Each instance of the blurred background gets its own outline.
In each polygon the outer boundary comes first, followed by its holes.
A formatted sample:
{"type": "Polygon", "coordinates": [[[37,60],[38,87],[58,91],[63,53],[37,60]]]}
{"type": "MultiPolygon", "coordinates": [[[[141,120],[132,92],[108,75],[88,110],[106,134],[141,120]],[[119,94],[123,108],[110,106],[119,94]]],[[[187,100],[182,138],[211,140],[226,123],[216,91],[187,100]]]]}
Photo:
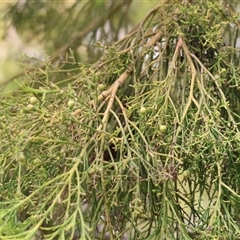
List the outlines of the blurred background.
{"type": "Polygon", "coordinates": [[[101,55],[92,45],[100,41],[104,44],[108,45],[116,41],[124,36],[128,32],[143,18],[150,9],[156,5],[159,1],[133,1],[129,0],[121,1],[96,0],[82,1],[71,0],[65,1],[46,1],[21,0],[17,1],[0,1],[0,80],[0,85],[4,91],[13,90],[16,86],[13,79],[21,79],[23,75],[23,71],[33,64],[39,65],[37,59],[42,60],[46,57],[51,56],[57,59],[60,55],[64,58],[71,48],[76,61],[81,62],[87,61],[91,63],[95,62],[101,55]],[[73,39],[79,34],[82,35],[77,39],[73,39]]]}

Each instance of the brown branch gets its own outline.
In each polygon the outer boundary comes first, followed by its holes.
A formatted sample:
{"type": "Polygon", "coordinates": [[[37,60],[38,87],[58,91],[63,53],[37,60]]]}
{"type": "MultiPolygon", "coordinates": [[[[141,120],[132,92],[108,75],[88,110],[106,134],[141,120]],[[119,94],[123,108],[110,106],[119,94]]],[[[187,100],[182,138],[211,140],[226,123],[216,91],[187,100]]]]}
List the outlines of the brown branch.
{"type": "Polygon", "coordinates": [[[195,98],[194,97],[194,93],[193,95],[195,81],[196,75],[196,70],[193,63],[191,58],[191,54],[185,42],[185,41],[182,40],[182,47],[187,58],[187,60],[190,65],[192,75],[190,87],[189,97],[184,109],[181,120],[180,124],[182,124],[184,120],[188,110],[189,109],[192,102],[193,101],[198,108],[199,110],[199,106],[195,98]]]}
{"type": "MultiPolygon", "coordinates": [[[[101,101],[107,97],[113,90],[114,84],[119,81],[121,81],[121,85],[123,83],[132,72],[133,70],[133,66],[135,65],[131,65],[128,69],[124,71],[121,75],[108,89],[104,91],[98,96],[97,101],[101,101]]],[[[153,37],[146,45],[147,48],[154,46],[156,43],[156,42],[160,40],[162,36],[162,32],[157,32],[153,37]]],[[[144,56],[144,49],[141,54],[141,56],[144,56]]],[[[93,101],[89,102],[92,104],[93,104],[93,101]]]]}
{"type": "MultiPolygon", "coordinates": [[[[106,126],[108,120],[109,114],[113,104],[116,95],[117,89],[118,91],[119,86],[123,84],[133,71],[134,64],[132,64],[128,69],[124,71],[118,79],[111,85],[109,89],[103,92],[99,95],[97,100],[100,101],[104,99],[110,95],[110,96],[107,108],[104,113],[103,119],[102,120],[102,124],[98,127],[98,131],[102,129],[103,126],[106,126]]],[[[159,41],[161,38],[162,34],[161,32],[157,32],[153,37],[146,45],[148,48],[155,45],[157,41],[159,41]]],[[[142,58],[144,55],[144,49],[141,54],[142,58]]],[[[92,102],[91,100],[90,104],[94,104],[93,100],[92,102]]]]}
{"type": "MultiPolygon", "coordinates": [[[[110,93],[110,97],[107,108],[105,111],[102,121],[102,124],[98,127],[97,131],[101,130],[102,126],[107,124],[109,113],[112,107],[116,94],[117,90],[122,83],[126,81],[126,80],[129,76],[131,73],[131,71],[129,70],[125,70],[125,72],[121,74],[121,75],[114,83],[110,89],[111,89],[110,93]]],[[[101,95],[100,95],[101,97],[103,96],[101,95]]]]}

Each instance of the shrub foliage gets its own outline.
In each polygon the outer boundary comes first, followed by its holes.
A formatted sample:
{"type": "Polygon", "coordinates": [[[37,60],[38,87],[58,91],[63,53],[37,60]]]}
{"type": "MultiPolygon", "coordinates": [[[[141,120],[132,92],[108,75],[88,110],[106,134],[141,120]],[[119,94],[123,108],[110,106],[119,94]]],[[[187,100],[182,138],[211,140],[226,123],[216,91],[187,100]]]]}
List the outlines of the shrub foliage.
{"type": "Polygon", "coordinates": [[[0,109],[1,124],[0,169],[0,239],[32,239],[44,236],[45,239],[108,239],[146,239],[240,239],[239,220],[240,156],[239,132],[240,92],[239,52],[236,48],[239,24],[238,17],[230,7],[217,1],[201,0],[199,1],[166,1],[160,3],[147,14],[145,18],[124,37],[113,45],[107,46],[98,41],[93,47],[103,52],[102,58],[92,65],[78,64],[71,57],[58,68],[46,56],[44,68],[27,72],[23,82],[18,82],[20,90],[13,93],[2,95],[0,109]],[[65,63],[68,67],[67,73],[64,67],[65,63]]]}

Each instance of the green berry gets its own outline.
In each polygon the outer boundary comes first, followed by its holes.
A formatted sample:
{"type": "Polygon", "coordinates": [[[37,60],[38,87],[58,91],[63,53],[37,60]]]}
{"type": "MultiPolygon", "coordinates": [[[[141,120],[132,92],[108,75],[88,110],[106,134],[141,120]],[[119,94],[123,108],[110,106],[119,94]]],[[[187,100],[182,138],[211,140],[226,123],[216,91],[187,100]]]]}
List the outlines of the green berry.
{"type": "Polygon", "coordinates": [[[183,173],[183,177],[186,179],[188,179],[190,177],[191,173],[189,170],[185,170],[183,173]]]}
{"type": "Polygon", "coordinates": [[[33,98],[32,96],[29,100],[31,104],[35,104],[38,100],[37,98],[33,96],[33,98]]]}
{"type": "Polygon", "coordinates": [[[162,133],[166,132],[167,128],[166,125],[160,125],[160,132],[162,133]]]}
{"type": "Polygon", "coordinates": [[[141,115],[142,114],[146,112],[146,108],[145,107],[141,107],[140,110],[141,115]]]}
{"type": "Polygon", "coordinates": [[[35,107],[31,104],[28,104],[25,109],[27,112],[31,112],[34,108],[35,107]]]}
{"type": "Polygon", "coordinates": [[[106,88],[105,84],[100,84],[99,83],[98,88],[100,91],[105,89],[106,88]]]}
{"type": "Polygon", "coordinates": [[[25,157],[24,153],[22,152],[20,152],[17,156],[17,161],[22,162],[24,162],[26,158],[25,157]]]}
{"type": "Polygon", "coordinates": [[[71,110],[75,105],[75,101],[73,100],[69,100],[68,102],[68,106],[71,110]]]}

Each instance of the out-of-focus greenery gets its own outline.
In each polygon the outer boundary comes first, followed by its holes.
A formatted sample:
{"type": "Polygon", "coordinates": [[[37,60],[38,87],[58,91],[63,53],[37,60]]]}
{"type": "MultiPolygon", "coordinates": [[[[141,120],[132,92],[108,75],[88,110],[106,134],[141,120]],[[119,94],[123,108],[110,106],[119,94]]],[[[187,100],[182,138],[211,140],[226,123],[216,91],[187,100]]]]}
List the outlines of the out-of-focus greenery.
{"type": "MultiPolygon", "coordinates": [[[[92,52],[91,44],[104,39],[106,44],[113,42],[121,37],[138,22],[155,3],[151,1],[147,2],[141,2],[141,8],[138,1],[128,1],[118,3],[119,8],[115,9],[116,12],[108,19],[107,13],[111,5],[114,5],[114,1],[47,1],[31,1],[22,2],[6,2],[0,4],[1,11],[0,22],[1,26],[0,31],[0,35],[2,39],[0,43],[2,48],[0,59],[1,69],[0,84],[7,83],[21,76],[24,68],[29,68],[30,62],[26,57],[42,59],[44,54],[52,56],[55,58],[60,54],[64,57],[66,52],[71,48],[77,61],[88,61],[93,62],[100,57],[101,53],[92,52]],[[98,22],[99,26],[95,26],[88,34],[83,33],[79,39],[74,39],[74,37],[89,27],[97,18],[105,18],[109,20],[98,22]],[[24,62],[23,68],[21,67],[24,62]]],[[[13,82],[8,85],[4,85],[6,91],[17,87],[13,82]]]]}
{"type": "MultiPolygon", "coordinates": [[[[240,93],[239,50],[235,47],[239,34],[239,16],[226,1],[218,2],[212,0],[180,1],[162,1],[154,6],[138,24],[129,31],[127,17],[128,1],[96,2],[74,3],[68,10],[73,12],[77,9],[84,17],[84,21],[76,28],[75,37],[61,36],[52,25],[46,26],[46,30],[55,42],[45,42],[47,51],[58,50],[51,58],[47,53],[42,60],[28,59],[32,65],[17,81],[19,90],[0,96],[0,134],[1,138],[0,153],[0,239],[36,239],[40,237],[47,239],[219,239],[240,239],[239,218],[240,156],[240,93]],[[106,16],[113,22],[105,30],[106,16]],[[104,10],[104,15],[99,15],[96,8],[104,10]],[[61,46],[59,36],[67,41],[61,46]],[[85,55],[81,55],[80,45],[84,47],[85,55]],[[205,196],[208,200],[205,207],[202,201],[205,196]]],[[[70,32],[72,26],[67,20],[68,14],[59,1],[55,12],[48,10],[57,16],[56,21],[64,23],[63,31],[70,32]]],[[[34,28],[31,21],[27,26],[32,30],[24,34],[25,38],[38,37],[43,40],[45,31],[37,35],[44,23],[34,28]]],[[[28,9],[20,8],[28,18],[36,5],[41,11],[42,1],[35,5],[29,2],[28,9]]],[[[39,13],[36,18],[47,20],[39,13]]],[[[14,24],[28,24],[17,20],[14,24]]],[[[13,7],[9,13],[15,14],[13,7]]]]}

